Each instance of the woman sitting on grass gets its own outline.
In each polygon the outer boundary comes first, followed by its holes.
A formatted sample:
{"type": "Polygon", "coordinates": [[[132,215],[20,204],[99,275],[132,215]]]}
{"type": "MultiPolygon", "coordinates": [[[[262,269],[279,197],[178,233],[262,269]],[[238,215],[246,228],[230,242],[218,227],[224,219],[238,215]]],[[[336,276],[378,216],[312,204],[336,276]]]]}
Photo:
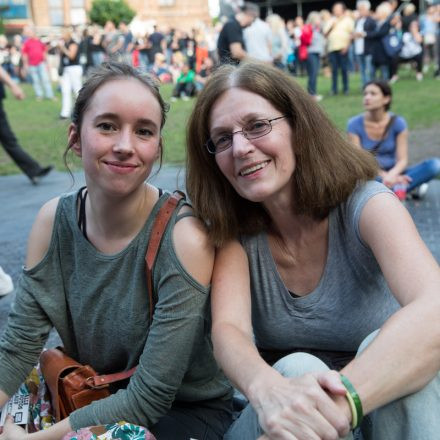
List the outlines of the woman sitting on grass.
{"type": "Polygon", "coordinates": [[[440,430],[440,377],[438,373],[440,366],[440,268],[420,237],[408,212],[388,188],[374,179],[378,170],[374,158],[367,152],[354,146],[336,129],[313,99],[289,76],[270,66],[250,63],[218,68],[201,92],[189,120],[188,135],[187,188],[197,214],[206,221],[212,240],[221,247],[217,250],[212,286],[213,340],[215,356],[228,377],[250,402],[226,435],[225,439],[336,439],[349,435],[349,429],[361,429],[365,440],[434,439],[440,430]]]}
{"type": "Polygon", "coordinates": [[[409,191],[418,198],[424,196],[428,188],[428,182],[440,174],[440,159],[436,158],[427,159],[416,165],[408,166],[408,131],[407,124],[404,118],[389,111],[391,106],[392,98],[392,90],[387,82],[375,80],[366,84],[364,88],[364,96],[363,101],[365,112],[350,119],[347,128],[349,139],[356,145],[373,153],[377,160],[379,167],[379,175],[377,179],[395,192],[399,199],[404,200],[409,191]]]}
{"type": "MultiPolygon", "coordinates": [[[[148,428],[158,440],[199,438],[220,440],[230,423],[230,388],[214,361],[209,332],[209,287],[215,251],[209,244],[204,228],[184,201],[180,201],[163,235],[152,272],[154,311],[151,322],[149,318],[150,304],[145,271],[145,254],[158,212],[171,195],[145,183],[154,164],[162,155],[162,129],[165,122],[166,106],[154,81],[124,64],[108,63],[91,75],[79,93],[68,134],[68,148],[82,159],[87,187],[50,201],[41,208],[31,232],[27,257],[6,330],[0,342],[0,408],[14,394],[36,363],[52,327],[56,327],[68,355],[104,374],[128,370],[137,365],[136,373],[115,394],[72,412],[69,417],[42,431],[28,434],[8,420],[0,436],[1,440],[37,439],[58,440],[70,431],[94,425],[105,425],[124,420],[129,424],[114,426],[106,438],[120,438],[114,431],[125,432],[123,439],[139,439],[146,434],[138,425],[148,428]]],[[[34,415],[42,424],[50,421],[37,411],[46,409],[44,405],[36,405],[34,415]]]]}

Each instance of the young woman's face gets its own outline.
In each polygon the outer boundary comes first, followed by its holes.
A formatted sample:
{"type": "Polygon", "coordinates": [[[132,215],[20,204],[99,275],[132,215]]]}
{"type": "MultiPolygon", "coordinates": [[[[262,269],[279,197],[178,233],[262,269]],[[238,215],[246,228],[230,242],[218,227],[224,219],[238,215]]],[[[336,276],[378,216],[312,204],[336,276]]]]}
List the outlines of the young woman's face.
{"type": "Polygon", "coordinates": [[[160,104],[145,84],[134,78],[125,78],[110,81],[98,88],[91,100],[89,106],[84,114],[79,138],[76,126],[71,125],[69,134],[73,150],[82,160],[88,186],[95,185],[111,193],[120,194],[126,194],[136,190],[142,185],[150,173],[155,161],[159,156],[160,150],[160,127],[162,118],[160,104]]]}
{"type": "Polygon", "coordinates": [[[382,91],[378,86],[374,84],[369,84],[371,85],[366,86],[363,93],[363,103],[365,110],[371,110],[369,111],[380,109],[385,107],[390,101],[390,97],[384,95],[382,91]]]}
{"type": "MultiPolygon", "coordinates": [[[[234,134],[231,147],[215,155],[216,162],[222,172],[240,196],[254,202],[264,202],[283,194],[291,200],[292,178],[295,168],[295,159],[292,147],[292,131],[287,119],[279,119],[272,122],[272,130],[267,134],[256,139],[247,140],[241,133],[234,134]]],[[[271,103],[259,95],[239,88],[232,88],[221,95],[213,106],[210,117],[210,134],[212,138],[217,137],[221,134],[228,134],[242,129],[244,125],[263,119],[271,119],[283,116],[271,103]]]]}

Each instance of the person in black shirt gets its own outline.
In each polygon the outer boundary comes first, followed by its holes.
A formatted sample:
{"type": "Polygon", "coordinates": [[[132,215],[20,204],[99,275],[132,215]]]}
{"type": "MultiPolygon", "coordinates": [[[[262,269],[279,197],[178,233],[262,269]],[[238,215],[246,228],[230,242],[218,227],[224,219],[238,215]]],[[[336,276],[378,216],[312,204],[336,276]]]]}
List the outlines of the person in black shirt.
{"type": "Polygon", "coordinates": [[[70,30],[66,28],[62,32],[62,38],[59,43],[61,72],[61,76],[60,81],[62,97],[62,106],[60,114],[60,119],[67,119],[71,117],[72,103],[72,93],[77,96],[82,85],[82,80],[83,70],[80,61],[79,43],[75,41],[70,30]]]}
{"type": "Polygon", "coordinates": [[[166,50],[166,41],[164,36],[160,31],[159,33],[158,29],[156,25],[152,28],[154,29],[153,33],[149,35],[148,40],[150,44],[151,51],[150,56],[150,63],[151,65],[154,61],[154,57],[157,53],[161,53],[165,54],[166,50]]]}
{"type": "Polygon", "coordinates": [[[217,46],[219,58],[221,64],[228,63],[233,63],[237,64],[246,57],[245,43],[243,37],[243,29],[251,24],[258,15],[258,7],[252,3],[246,2],[240,11],[235,16],[225,23],[219,35],[217,46]]]}

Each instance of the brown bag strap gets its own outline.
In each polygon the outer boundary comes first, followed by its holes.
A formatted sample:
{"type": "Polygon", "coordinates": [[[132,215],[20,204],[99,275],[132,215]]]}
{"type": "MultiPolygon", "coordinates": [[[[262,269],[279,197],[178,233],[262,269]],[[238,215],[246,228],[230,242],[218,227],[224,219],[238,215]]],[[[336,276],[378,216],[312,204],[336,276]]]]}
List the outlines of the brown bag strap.
{"type": "Polygon", "coordinates": [[[155,260],[160,246],[161,240],[169,221],[179,202],[179,201],[186,196],[180,191],[175,191],[162,206],[159,211],[154,223],[145,257],[146,265],[146,270],[147,286],[149,298],[149,303],[150,309],[149,314],[150,320],[150,324],[152,323],[154,306],[152,276],[152,272],[155,260]]]}
{"type": "Polygon", "coordinates": [[[132,369],[125,371],[104,375],[100,375],[92,376],[87,380],[87,384],[92,388],[98,388],[105,385],[116,382],[126,379],[130,378],[136,371],[137,367],[133,367],[132,369]]]}
{"type": "Polygon", "coordinates": [[[390,128],[393,124],[396,118],[396,115],[392,115],[385,128],[381,138],[379,141],[370,151],[373,155],[376,155],[379,148],[381,146],[388,134],[388,132],[390,128]]]}

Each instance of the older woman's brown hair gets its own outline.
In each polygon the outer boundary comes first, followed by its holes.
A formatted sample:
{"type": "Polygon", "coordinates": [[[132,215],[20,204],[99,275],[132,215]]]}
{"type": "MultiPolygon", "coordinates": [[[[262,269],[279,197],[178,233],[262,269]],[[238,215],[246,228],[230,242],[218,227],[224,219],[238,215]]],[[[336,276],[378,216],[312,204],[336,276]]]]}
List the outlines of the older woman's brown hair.
{"type": "Polygon", "coordinates": [[[226,65],[217,69],[201,92],[190,117],[187,129],[187,159],[186,182],[187,190],[197,215],[206,222],[212,240],[215,245],[220,245],[229,239],[235,238],[240,234],[251,234],[266,230],[270,227],[270,219],[262,204],[249,201],[238,195],[217,166],[214,156],[207,151],[205,145],[210,136],[210,117],[212,108],[219,97],[226,91],[234,87],[240,88],[259,95],[267,100],[282,114],[287,116],[292,129],[292,146],[296,160],[296,166],[293,177],[295,213],[311,216],[318,219],[327,216],[330,210],[346,200],[359,182],[374,178],[378,172],[376,162],[371,154],[352,145],[338,130],[319,106],[292,78],[278,69],[264,64],[249,62],[238,66],[226,65]]]}

